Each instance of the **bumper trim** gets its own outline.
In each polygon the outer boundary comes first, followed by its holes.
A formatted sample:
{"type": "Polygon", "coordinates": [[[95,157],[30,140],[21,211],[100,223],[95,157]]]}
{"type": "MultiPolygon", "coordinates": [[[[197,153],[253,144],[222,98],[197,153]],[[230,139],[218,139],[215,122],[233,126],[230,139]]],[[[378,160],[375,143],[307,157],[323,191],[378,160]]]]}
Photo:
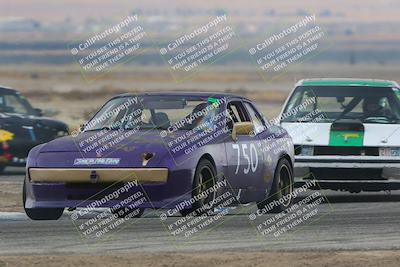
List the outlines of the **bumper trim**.
{"type": "Polygon", "coordinates": [[[327,162],[323,163],[317,162],[295,162],[294,168],[299,168],[368,168],[372,169],[381,168],[400,168],[400,163],[370,163],[356,162],[352,163],[344,162],[327,162]]]}
{"type": "MultiPolygon", "coordinates": [[[[390,180],[323,180],[315,179],[317,185],[314,189],[334,189],[334,190],[346,188],[355,188],[367,191],[371,191],[394,190],[400,190],[400,180],[388,179],[390,180]]],[[[310,181],[310,179],[295,178],[295,186],[301,186],[310,181]]]]}
{"type": "Polygon", "coordinates": [[[316,168],[400,168],[400,159],[395,159],[391,157],[383,157],[367,156],[363,157],[347,156],[296,156],[295,159],[295,167],[301,168],[305,167],[316,168]]]}
{"type": "Polygon", "coordinates": [[[109,182],[117,182],[119,181],[124,182],[135,181],[139,182],[158,183],[166,182],[168,177],[168,168],[29,168],[29,177],[32,182],[57,183],[88,183],[93,182],[98,183],[109,182]],[[97,178],[94,182],[92,176],[95,171],[97,178]]]}

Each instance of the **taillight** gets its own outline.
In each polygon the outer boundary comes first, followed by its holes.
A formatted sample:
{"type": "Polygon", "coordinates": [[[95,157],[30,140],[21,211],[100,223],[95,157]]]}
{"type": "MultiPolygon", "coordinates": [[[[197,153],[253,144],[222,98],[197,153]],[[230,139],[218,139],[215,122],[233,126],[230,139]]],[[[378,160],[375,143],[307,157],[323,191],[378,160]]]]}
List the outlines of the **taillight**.
{"type": "Polygon", "coordinates": [[[9,146],[7,142],[2,142],[2,146],[3,150],[8,150],[9,148],[9,146]]]}

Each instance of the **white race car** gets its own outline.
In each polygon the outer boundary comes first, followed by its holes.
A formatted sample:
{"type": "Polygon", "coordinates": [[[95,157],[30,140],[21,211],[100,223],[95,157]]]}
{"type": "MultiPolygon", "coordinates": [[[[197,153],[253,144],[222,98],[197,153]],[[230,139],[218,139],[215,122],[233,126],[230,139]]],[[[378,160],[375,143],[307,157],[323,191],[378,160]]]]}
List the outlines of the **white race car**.
{"type": "Polygon", "coordinates": [[[352,192],[369,191],[394,190],[400,189],[400,87],[396,82],[383,80],[357,79],[339,79],[312,79],[302,80],[298,82],[286,101],[279,118],[281,126],[286,129],[293,139],[295,146],[295,182],[297,186],[311,179],[317,179],[317,188],[326,189],[343,190],[352,192]]]}

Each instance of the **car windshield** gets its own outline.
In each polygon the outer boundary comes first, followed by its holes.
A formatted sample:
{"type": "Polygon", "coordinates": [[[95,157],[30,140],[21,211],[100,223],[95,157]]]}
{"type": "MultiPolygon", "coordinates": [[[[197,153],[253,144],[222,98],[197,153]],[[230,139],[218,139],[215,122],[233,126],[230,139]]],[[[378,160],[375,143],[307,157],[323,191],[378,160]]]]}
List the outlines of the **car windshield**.
{"type": "Polygon", "coordinates": [[[107,130],[124,129],[130,130],[137,129],[167,129],[170,127],[181,130],[190,130],[199,128],[200,126],[205,127],[212,122],[218,108],[212,104],[215,99],[211,97],[195,97],[173,96],[131,96],[115,98],[106,103],[90,121],[85,126],[84,131],[93,131],[105,129],[107,130]]]}
{"type": "Polygon", "coordinates": [[[400,93],[398,88],[394,88],[353,86],[298,86],[295,90],[284,109],[281,121],[284,122],[333,122],[342,119],[352,119],[360,121],[364,123],[400,123],[400,93]]]}
{"type": "Polygon", "coordinates": [[[22,96],[18,94],[12,94],[8,93],[6,94],[2,93],[4,94],[0,94],[0,112],[9,113],[15,113],[27,115],[34,115],[35,113],[33,109],[27,100],[22,96]]]}

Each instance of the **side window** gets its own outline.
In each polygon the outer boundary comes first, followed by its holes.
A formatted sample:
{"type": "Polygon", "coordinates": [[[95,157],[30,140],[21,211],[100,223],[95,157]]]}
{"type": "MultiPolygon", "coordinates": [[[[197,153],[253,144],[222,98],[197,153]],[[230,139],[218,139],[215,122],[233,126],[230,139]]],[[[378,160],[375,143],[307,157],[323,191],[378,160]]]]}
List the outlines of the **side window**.
{"type": "Polygon", "coordinates": [[[236,123],[236,122],[240,122],[241,120],[239,115],[239,111],[238,111],[236,106],[234,105],[229,105],[228,110],[230,117],[232,120],[232,121],[236,123]]]}
{"type": "MultiPolygon", "coordinates": [[[[307,103],[305,102],[311,103],[313,98],[314,100],[315,98],[315,103],[318,104],[318,100],[316,98],[315,94],[313,90],[305,90],[301,101],[301,102],[297,104],[300,105],[303,103],[307,103]]],[[[312,112],[316,108],[315,105],[307,105],[304,111],[308,113],[308,112],[312,112]]],[[[296,107],[291,107],[294,108],[296,107]]]]}
{"type": "MultiPolygon", "coordinates": [[[[315,103],[318,103],[313,90],[311,89],[302,90],[301,88],[297,87],[287,103],[284,109],[284,113],[288,114],[287,120],[288,118],[292,119],[296,116],[292,114],[293,110],[304,102],[309,101],[315,100],[315,103]]],[[[302,111],[306,114],[311,112],[315,110],[315,105],[307,105],[302,111]]]]}
{"type": "Polygon", "coordinates": [[[382,97],[380,101],[381,106],[385,108],[390,110],[391,108],[387,97],[382,97]]]}
{"type": "Polygon", "coordinates": [[[250,121],[250,119],[248,117],[242,102],[238,101],[233,101],[228,103],[227,108],[229,119],[228,117],[227,124],[229,129],[232,130],[233,126],[233,123],[240,122],[250,121]]]}
{"type": "Polygon", "coordinates": [[[392,106],[392,112],[398,117],[400,117],[400,89],[398,88],[393,88],[393,90],[395,94],[396,97],[392,98],[394,99],[390,98],[387,100],[389,101],[391,108],[392,106]]]}
{"type": "Polygon", "coordinates": [[[247,102],[245,102],[245,105],[251,120],[253,123],[255,131],[255,134],[258,134],[264,131],[265,127],[264,126],[262,120],[260,116],[253,106],[253,105],[247,102]]]}
{"type": "Polygon", "coordinates": [[[141,116],[141,122],[146,123],[144,124],[149,124],[151,123],[150,118],[151,118],[151,114],[150,110],[146,109],[144,109],[140,112],[141,116]]]}
{"type": "Polygon", "coordinates": [[[26,112],[25,108],[18,99],[17,96],[13,95],[5,95],[5,103],[3,103],[3,104],[8,107],[6,108],[10,111],[18,113],[25,114],[26,112]]]}
{"type": "Polygon", "coordinates": [[[303,97],[303,93],[299,90],[296,89],[293,94],[290,98],[290,100],[285,108],[285,112],[292,110],[296,105],[301,102],[301,100],[303,97]]]}
{"type": "Polygon", "coordinates": [[[393,91],[398,100],[400,101],[400,88],[392,88],[393,91]]]}

